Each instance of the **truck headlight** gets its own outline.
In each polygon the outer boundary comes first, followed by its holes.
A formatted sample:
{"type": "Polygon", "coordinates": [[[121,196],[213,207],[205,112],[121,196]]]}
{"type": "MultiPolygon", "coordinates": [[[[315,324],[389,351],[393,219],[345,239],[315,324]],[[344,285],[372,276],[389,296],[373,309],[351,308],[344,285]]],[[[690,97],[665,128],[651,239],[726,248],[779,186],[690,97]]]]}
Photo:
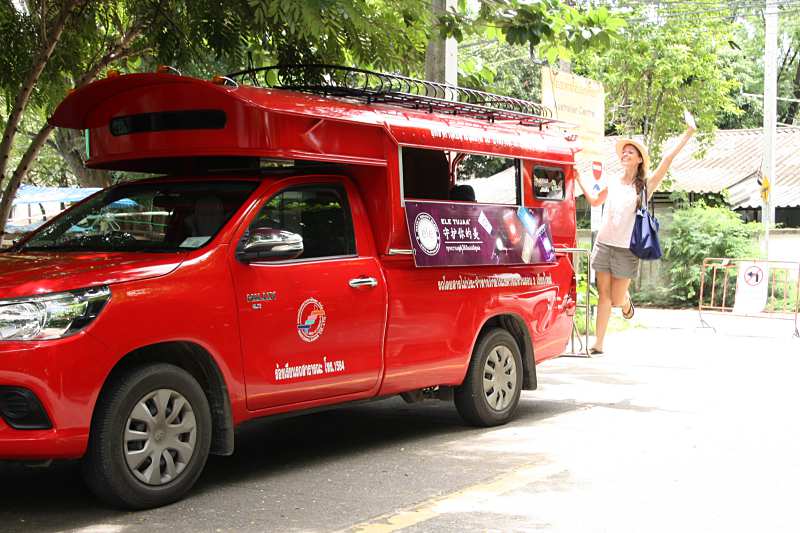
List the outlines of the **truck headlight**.
{"type": "Polygon", "coordinates": [[[0,340],[45,340],[66,337],[80,330],[96,318],[111,296],[110,287],[102,286],[46,295],[0,300],[0,340]]]}

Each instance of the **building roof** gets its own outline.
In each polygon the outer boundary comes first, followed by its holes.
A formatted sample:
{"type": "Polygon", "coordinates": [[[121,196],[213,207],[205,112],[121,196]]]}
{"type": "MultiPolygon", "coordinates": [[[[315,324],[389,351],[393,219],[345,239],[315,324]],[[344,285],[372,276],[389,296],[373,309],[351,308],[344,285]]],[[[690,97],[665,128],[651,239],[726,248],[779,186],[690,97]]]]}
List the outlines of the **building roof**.
{"type": "MultiPolygon", "coordinates": [[[[718,193],[725,189],[729,191],[731,206],[736,207],[761,207],[760,190],[757,181],[762,164],[763,146],[763,128],[752,129],[718,130],[712,143],[700,159],[694,158],[700,147],[696,137],[692,139],[682,152],[678,154],[670,168],[670,177],[673,181],[673,190],[702,193],[718,193]]],[[[772,201],[776,207],[800,207],[800,127],[782,127],[777,130],[776,157],[776,179],[771,179],[773,184],[772,201]]],[[[604,162],[604,173],[611,174],[622,172],[614,147],[620,137],[610,136],[604,139],[604,152],[607,156],[604,162]]],[[[592,176],[591,162],[581,162],[578,167],[584,176],[592,176]]],[[[665,152],[679,140],[677,136],[666,141],[664,145],[665,152]]]]}

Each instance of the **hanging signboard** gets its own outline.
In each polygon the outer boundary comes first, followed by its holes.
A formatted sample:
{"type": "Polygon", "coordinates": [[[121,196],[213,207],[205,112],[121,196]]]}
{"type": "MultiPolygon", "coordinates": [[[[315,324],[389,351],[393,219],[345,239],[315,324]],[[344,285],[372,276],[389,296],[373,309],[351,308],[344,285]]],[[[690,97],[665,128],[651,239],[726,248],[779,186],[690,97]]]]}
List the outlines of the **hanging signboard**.
{"type": "Polygon", "coordinates": [[[405,201],[406,218],[416,266],[500,265],[546,263],[556,261],[550,229],[543,209],[494,205],[405,201]]]}
{"type": "MultiPolygon", "coordinates": [[[[576,163],[580,166],[591,164],[594,177],[593,187],[597,193],[603,186],[601,179],[603,171],[602,163],[607,155],[603,151],[604,126],[604,109],[605,94],[603,85],[599,81],[544,67],[541,70],[542,103],[554,110],[555,118],[576,125],[579,139],[582,147],[581,151],[575,154],[576,163]]],[[[591,207],[591,228],[593,232],[599,230],[601,215],[601,206],[591,207]]]]}
{"type": "Polygon", "coordinates": [[[581,142],[582,150],[576,154],[576,160],[588,162],[604,160],[607,154],[603,154],[604,120],[604,107],[605,95],[603,85],[597,81],[570,73],[553,70],[543,66],[541,83],[542,91],[542,103],[553,109],[556,119],[577,125],[577,132],[581,142]]]}
{"type": "Polygon", "coordinates": [[[739,314],[755,314],[763,312],[767,304],[769,267],[767,263],[743,261],[738,264],[738,271],[736,287],[736,291],[733,312],[739,314]]]}

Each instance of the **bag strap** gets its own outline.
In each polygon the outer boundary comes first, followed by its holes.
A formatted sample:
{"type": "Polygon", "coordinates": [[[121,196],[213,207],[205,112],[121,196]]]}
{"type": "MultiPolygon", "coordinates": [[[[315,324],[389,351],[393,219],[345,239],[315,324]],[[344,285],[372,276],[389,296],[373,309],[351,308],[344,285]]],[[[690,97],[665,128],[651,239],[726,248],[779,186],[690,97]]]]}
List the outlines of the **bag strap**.
{"type": "Polygon", "coordinates": [[[647,189],[647,184],[645,180],[645,183],[641,193],[642,195],[642,207],[646,210],[648,210],[648,203],[647,196],[648,198],[647,189]]]}

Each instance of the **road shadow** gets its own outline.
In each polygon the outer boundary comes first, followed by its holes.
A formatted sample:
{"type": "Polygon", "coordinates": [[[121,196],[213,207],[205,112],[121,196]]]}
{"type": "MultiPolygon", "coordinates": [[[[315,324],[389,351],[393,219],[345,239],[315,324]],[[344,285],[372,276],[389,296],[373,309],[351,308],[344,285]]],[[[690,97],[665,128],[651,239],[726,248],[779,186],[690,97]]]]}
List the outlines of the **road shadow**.
{"type": "MultiPolygon", "coordinates": [[[[235,486],[245,483],[269,483],[271,479],[302,469],[306,471],[330,467],[338,461],[356,460],[361,456],[406,446],[423,447],[489,431],[494,428],[476,428],[464,425],[451,402],[429,401],[409,405],[397,397],[385,400],[343,407],[301,416],[267,419],[247,424],[237,432],[235,455],[225,457],[211,456],[199,482],[183,501],[161,509],[131,513],[111,509],[98,502],[82,482],[79,461],[55,463],[48,468],[24,468],[18,465],[0,463],[0,525],[3,532],[67,531],[99,524],[142,524],[148,521],[162,522],[169,515],[190,511],[195,502],[218,494],[221,499],[235,486]]],[[[540,401],[526,395],[520,404],[518,415],[511,424],[529,425],[570,411],[585,408],[580,403],[540,401]]]]}

